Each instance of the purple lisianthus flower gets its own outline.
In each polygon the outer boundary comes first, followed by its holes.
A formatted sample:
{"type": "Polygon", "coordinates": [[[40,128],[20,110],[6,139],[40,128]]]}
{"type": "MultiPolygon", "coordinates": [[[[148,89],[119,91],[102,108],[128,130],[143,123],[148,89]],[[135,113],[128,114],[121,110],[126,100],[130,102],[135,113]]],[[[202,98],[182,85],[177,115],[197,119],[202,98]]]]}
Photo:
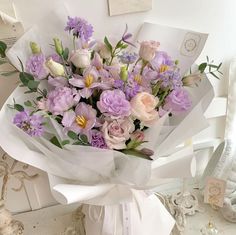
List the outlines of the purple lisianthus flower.
{"type": "Polygon", "coordinates": [[[100,56],[97,52],[95,52],[93,60],[91,62],[91,66],[92,66],[96,69],[99,76],[103,78],[109,78],[110,74],[109,73],[104,67],[102,62],[102,58],[100,56]]]}
{"type": "Polygon", "coordinates": [[[164,106],[163,107],[164,110],[169,111],[173,114],[176,115],[177,115],[190,109],[192,103],[190,99],[189,94],[186,90],[179,88],[170,92],[170,94],[166,97],[164,106]]]}
{"type": "Polygon", "coordinates": [[[13,121],[14,124],[28,134],[28,135],[33,136],[39,137],[43,135],[44,131],[43,124],[43,118],[41,115],[33,114],[31,116],[29,111],[23,111],[18,113],[17,113],[14,118],[13,121]]]}
{"type": "Polygon", "coordinates": [[[155,57],[150,62],[151,66],[157,70],[161,68],[160,67],[164,65],[172,67],[174,65],[174,61],[171,58],[166,52],[162,51],[157,51],[155,57]]]}
{"type": "MultiPolygon", "coordinates": [[[[130,100],[136,95],[140,92],[142,91],[141,82],[142,81],[139,81],[135,80],[136,76],[131,76],[129,77],[124,90],[125,90],[126,97],[129,101],[130,100]]],[[[141,80],[141,75],[140,78],[141,80]]]]}
{"type": "Polygon", "coordinates": [[[76,95],[74,93],[73,89],[71,89],[67,87],[56,87],[55,90],[50,91],[48,94],[46,102],[47,109],[53,114],[56,115],[63,115],[63,113],[71,108],[75,105],[75,99],[74,99],[76,95]]]}
{"type": "Polygon", "coordinates": [[[105,115],[110,116],[112,116],[116,118],[128,116],[131,114],[131,107],[129,101],[127,100],[125,95],[123,91],[116,89],[114,90],[109,90],[103,91],[100,97],[100,99],[97,103],[97,106],[100,111],[105,115]]]}
{"type": "Polygon", "coordinates": [[[26,62],[26,72],[32,74],[34,77],[35,78],[39,80],[46,78],[49,72],[45,66],[46,59],[42,53],[38,54],[35,54],[29,57],[29,58],[26,62]]]}
{"type": "Polygon", "coordinates": [[[115,79],[114,82],[113,86],[118,89],[122,90],[123,91],[124,90],[125,82],[123,80],[119,79],[115,79]]]}
{"type": "Polygon", "coordinates": [[[48,80],[48,84],[49,84],[54,87],[64,87],[68,85],[68,80],[64,77],[53,77],[49,76],[48,80]]]}
{"type": "Polygon", "coordinates": [[[76,133],[85,134],[88,138],[90,141],[91,137],[91,129],[95,126],[96,122],[96,110],[92,108],[92,106],[85,104],[87,103],[81,102],[76,106],[75,110],[76,111],[70,110],[64,113],[62,121],[62,125],[68,130],[70,130],[76,133]]]}
{"type": "Polygon", "coordinates": [[[62,64],[63,63],[62,59],[58,54],[54,53],[55,54],[51,54],[51,55],[47,57],[47,60],[51,58],[52,60],[58,63],[62,64]]]}
{"type": "Polygon", "coordinates": [[[92,130],[91,133],[91,142],[90,140],[91,146],[99,148],[106,149],[108,148],[106,144],[105,140],[103,136],[103,133],[97,130],[92,130]]]}
{"type": "Polygon", "coordinates": [[[158,75],[158,80],[161,81],[161,86],[165,88],[168,87],[171,89],[176,89],[182,87],[182,81],[181,76],[179,72],[180,71],[174,70],[168,70],[158,75]]]}
{"type": "Polygon", "coordinates": [[[73,18],[68,16],[68,20],[67,25],[65,29],[65,30],[71,32],[72,30],[73,35],[80,38],[82,40],[88,42],[91,37],[93,33],[93,28],[91,24],[90,24],[85,20],[81,18],[77,17],[73,18]]]}
{"type": "Polygon", "coordinates": [[[96,89],[106,89],[110,88],[110,84],[108,84],[104,82],[99,82],[98,79],[99,75],[97,71],[95,69],[91,68],[85,70],[83,77],[80,76],[74,77],[73,78],[69,80],[69,83],[75,87],[81,88],[80,93],[80,95],[84,98],[89,98],[92,94],[95,88],[96,89]]]}
{"type": "Polygon", "coordinates": [[[122,37],[122,41],[130,45],[135,47],[135,45],[129,41],[128,41],[132,36],[132,34],[130,33],[128,33],[128,25],[126,24],[125,32],[123,33],[122,37]]]}
{"type": "Polygon", "coordinates": [[[121,63],[126,64],[132,64],[137,60],[138,56],[138,55],[137,53],[123,52],[121,56],[120,54],[118,57],[121,63]]]}

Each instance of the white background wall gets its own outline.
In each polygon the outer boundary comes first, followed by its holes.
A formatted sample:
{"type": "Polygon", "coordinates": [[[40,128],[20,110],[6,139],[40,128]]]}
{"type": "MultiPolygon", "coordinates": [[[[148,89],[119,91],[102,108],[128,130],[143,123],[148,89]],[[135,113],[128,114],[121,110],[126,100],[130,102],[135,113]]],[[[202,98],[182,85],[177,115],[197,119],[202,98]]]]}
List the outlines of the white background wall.
{"type": "MultiPolygon", "coordinates": [[[[137,29],[137,25],[139,25],[145,20],[149,20],[158,23],[209,33],[209,37],[205,49],[200,57],[200,61],[204,59],[206,55],[216,60],[216,62],[223,61],[225,75],[227,78],[227,70],[231,59],[236,56],[236,27],[233,26],[236,21],[236,16],[235,12],[236,8],[236,0],[153,0],[153,10],[149,12],[141,13],[112,17],[110,17],[108,22],[108,13],[107,0],[64,0],[70,9],[72,15],[79,15],[84,17],[94,24],[95,28],[99,30],[98,35],[105,32],[116,33],[121,33],[125,23],[129,24],[130,29],[137,29]]],[[[43,5],[44,2],[49,10],[49,1],[45,0],[30,0],[15,0],[16,6],[23,5],[24,1],[27,5],[31,4],[34,6],[32,11],[39,12],[43,5]],[[40,2],[40,6],[37,4],[32,3],[35,2],[40,2]]],[[[226,79],[222,79],[219,83],[214,80],[216,95],[225,95],[227,92],[227,84],[226,79]]],[[[34,18],[29,17],[29,24],[33,23],[37,18],[34,13],[34,18]]],[[[24,14],[23,18],[27,18],[27,14],[24,14]]],[[[60,1],[56,0],[58,6],[60,1]]],[[[56,1],[54,0],[50,0],[51,3],[56,1]]],[[[28,7],[24,9],[28,11],[28,7]]]]}

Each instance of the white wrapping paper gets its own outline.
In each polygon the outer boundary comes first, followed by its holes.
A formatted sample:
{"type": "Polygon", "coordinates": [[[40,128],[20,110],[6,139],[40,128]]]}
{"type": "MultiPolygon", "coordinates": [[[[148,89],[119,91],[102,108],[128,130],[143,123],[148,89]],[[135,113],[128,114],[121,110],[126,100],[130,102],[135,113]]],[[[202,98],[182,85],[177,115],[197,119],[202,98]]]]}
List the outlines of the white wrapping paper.
{"type": "MultiPolygon", "coordinates": [[[[57,201],[64,204],[80,202],[92,205],[104,206],[105,210],[111,209],[112,221],[117,221],[114,216],[121,216],[113,211],[114,207],[120,208],[120,203],[126,203],[130,209],[132,220],[129,228],[131,232],[126,234],[125,231],[119,232],[114,231],[115,224],[110,234],[118,235],[123,233],[124,235],[154,235],[156,220],[160,221],[158,231],[160,235],[169,235],[174,223],[169,214],[157,199],[144,197],[141,190],[152,188],[158,185],[161,178],[192,177],[195,173],[195,161],[192,147],[176,148],[181,143],[206,127],[207,123],[203,114],[213,97],[213,90],[208,80],[205,77],[198,87],[190,89],[193,105],[191,110],[177,119],[169,119],[165,115],[157,125],[147,130],[146,136],[149,141],[147,145],[155,151],[154,162],[135,157],[125,155],[116,151],[97,149],[84,146],[68,146],[64,149],[59,149],[44,138],[32,138],[12,124],[13,111],[8,108],[6,104],[12,104],[13,97],[18,104],[28,99],[23,93],[23,88],[18,87],[8,99],[0,112],[1,133],[0,138],[0,145],[9,155],[16,159],[48,172],[52,192],[57,201]],[[150,212],[153,216],[153,222],[149,217],[150,212]],[[142,217],[136,212],[138,207],[142,217]]],[[[53,37],[60,37],[64,45],[68,45],[69,38],[63,31],[67,15],[64,9],[50,13],[50,25],[47,18],[33,27],[8,51],[7,55],[15,67],[20,68],[17,55],[24,64],[30,52],[28,46],[30,41],[36,41],[42,48],[46,55],[52,52],[49,45],[53,37]]],[[[150,24],[144,24],[139,38],[143,38],[142,32],[145,31],[146,39],[159,40],[155,34],[149,32],[150,24]]],[[[95,225],[87,235],[107,235],[104,231],[109,230],[107,220],[103,218],[99,226],[106,226],[100,233],[94,233],[95,225]]],[[[51,130],[59,139],[63,139],[63,133],[61,127],[50,119],[56,130],[51,130]]],[[[151,29],[157,32],[161,26],[152,24],[151,29]]],[[[194,61],[195,57],[187,58],[186,60],[194,61]]],[[[201,51],[204,43],[199,46],[201,51]]],[[[172,32],[177,31],[167,27],[172,32]]],[[[173,43],[170,48],[174,47],[175,41],[173,43]]],[[[125,223],[118,220],[120,224],[125,223]]]]}

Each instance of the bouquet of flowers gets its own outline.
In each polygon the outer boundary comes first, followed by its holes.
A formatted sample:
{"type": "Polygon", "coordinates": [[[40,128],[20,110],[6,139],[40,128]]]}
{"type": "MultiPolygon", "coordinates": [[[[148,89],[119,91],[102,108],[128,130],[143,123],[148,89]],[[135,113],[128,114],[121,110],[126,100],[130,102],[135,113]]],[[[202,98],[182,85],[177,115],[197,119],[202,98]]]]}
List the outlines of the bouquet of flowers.
{"type": "MultiPolygon", "coordinates": [[[[156,41],[142,41],[135,45],[131,40],[132,35],[128,31],[127,27],[120,39],[114,42],[106,36],[103,41],[92,40],[93,28],[85,19],[68,17],[68,21],[65,29],[71,37],[71,43],[65,44],[58,38],[54,38],[51,46],[52,52],[44,51],[36,41],[28,43],[24,38],[20,38],[20,45],[27,42],[32,53],[23,61],[18,57],[21,70],[19,75],[20,85],[9,98],[0,113],[0,120],[3,125],[2,132],[9,138],[1,137],[0,142],[2,146],[12,157],[42,169],[48,172],[52,191],[56,199],[61,203],[84,202],[94,205],[105,205],[104,222],[110,217],[114,218],[114,207],[106,206],[129,201],[134,197],[137,203],[131,205],[133,217],[142,224],[145,219],[138,218],[137,214],[145,214],[144,210],[149,210],[141,206],[143,199],[149,197],[138,194],[137,190],[152,188],[158,184],[160,178],[175,177],[178,173],[190,175],[193,154],[192,147],[176,149],[176,138],[179,143],[194,134],[205,126],[205,120],[202,114],[212,99],[212,89],[204,74],[205,68],[215,66],[218,71],[219,67],[206,62],[199,66],[197,72],[183,77],[178,66],[179,62],[169,56],[166,51],[159,50],[160,43],[156,41]],[[199,119],[194,128],[186,129],[196,117],[196,112],[199,119]],[[186,167],[185,173],[181,169],[172,171],[178,164],[186,167]],[[176,121],[172,126],[168,119],[176,121]],[[24,155],[19,157],[19,151],[24,155]],[[194,87],[197,82],[199,87],[194,87]]],[[[149,199],[150,210],[157,209],[153,213],[154,219],[167,221],[167,224],[160,222],[159,228],[162,235],[170,233],[174,221],[157,199],[149,199]]],[[[139,225],[135,234],[145,234],[139,225]]],[[[87,234],[94,234],[94,227],[92,232],[88,232],[91,226],[87,226],[87,234]]],[[[3,48],[1,54],[5,55],[5,45],[3,48]]],[[[149,226],[147,217],[145,229],[149,226]]],[[[155,228],[147,234],[154,234],[155,228]]],[[[103,228],[105,234],[109,228],[103,228]]],[[[8,53],[14,51],[14,46],[8,53]]]]}

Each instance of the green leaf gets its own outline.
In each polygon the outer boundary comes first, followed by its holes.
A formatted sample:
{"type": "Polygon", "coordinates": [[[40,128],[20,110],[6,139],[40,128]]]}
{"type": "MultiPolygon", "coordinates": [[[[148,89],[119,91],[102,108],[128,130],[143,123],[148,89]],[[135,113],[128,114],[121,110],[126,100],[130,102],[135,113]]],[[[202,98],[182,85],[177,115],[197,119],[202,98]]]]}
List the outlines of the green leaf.
{"type": "Polygon", "coordinates": [[[43,97],[44,96],[40,96],[35,99],[38,101],[40,101],[43,97]]]}
{"type": "Polygon", "coordinates": [[[22,105],[18,104],[14,104],[14,109],[15,109],[20,112],[24,111],[24,107],[22,105]]]}
{"type": "Polygon", "coordinates": [[[146,141],[138,141],[132,140],[134,141],[131,140],[127,145],[127,149],[135,149],[144,143],[148,142],[146,141]]]}
{"type": "Polygon", "coordinates": [[[82,142],[84,143],[88,143],[88,139],[86,135],[81,134],[79,137],[82,142]]]}
{"type": "Polygon", "coordinates": [[[35,90],[27,90],[29,91],[25,91],[24,94],[30,94],[36,92],[35,90]]]}
{"type": "Polygon", "coordinates": [[[77,140],[79,141],[74,142],[72,145],[84,145],[81,141],[77,140]]]}
{"type": "Polygon", "coordinates": [[[24,67],[22,62],[20,58],[18,57],[17,57],[20,63],[22,72],[24,72],[24,67]]]}
{"type": "Polygon", "coordinates": [[[72,131],[68,131],[67,135],[69,135],[67,136],[74,140],[78,139],[78,135],[74,132],[72,131]]]}
{"type": "Polygon", "coordinates": [[[28,107],[32,107],[32,103],[29,99],[28,101],[24,102],[24,105],[28,107]]]}
{"type": "Polygon", "coordinates": [[[45,89],[43,89],[43,94],[45,98],[47,95],[47,90],[45,89]]]}
{"type": "Polygon", "coordinates": [[[120,47],[123,49],[126,49],[129,45],[128,44],[124,44],[120,47]]]}
{"type": "Polygon", "coordinates": [[[63,140],[61,143],[62,146],[69,144],[70,144],[70,141],[68,140],[63,140]]]}
{"type": "Polygon", "coordinates": [[[148,160],[152,160],[150,157],[144,154],[138,150],[132,149],[127,149],[120,151],[124,153],[124,154],[128,154],[129,155],[138,157],[148,160]]]}
{"type": "Polygon", "coordinates": [[[38,87],[40,82],[38,81],[30,80],[27,85],[30,90],[37,90],[38,87]]]}
{"type": "Polygon", "coordinates": [[[7,45],[2,41],[0,41],[0,56],[3,58],[7,57],[6,56],[5,51],[6,53],[7,45]]]}
{"type": "Polygon", "coordinates": [[[109,41],[107,37],[105,37],[104,40],[104,42],[107,47],[112,54],[112,52],[113,48],[109,41]]]}
{"type": "Polygon", "coordinates": [[[215,73],[211,72],[209,73],[214,77],[218,79],[220,79],[215,73]]]}
{"type": "Polygon", "coordinates": [[[207,66],[207,63],[203,63],[199,65],[198,69],[202,74],[204,72],[207,66]]]}
{"type": "Polygon", "coordinates": [[[62,55],[64,59],[64,60],[68,60],[69,54],[69,49],[67,48],[65,48],[62,55]]]}
{"type": "Polygon", "coordinates": [[[22,83],[26,86],[28,86],[29,81],[34,80],[34,77],[30,74],[24,72],[20,72],[20,73],[19,77],[22,83]]]}
{"type": "Polygon", "coordinates": [[[62,147],[57,137],[55,136],[51,138],[50,141],[50,142],[60,148],[62,148],[62,147]]]}
{"type": "Polygon", "coordinates": [[[222,64],[222,62],[218,65],[217,70],[219,70],[221,68],[222,64]]]}
{"type": "Polygon", "coordinates": [[[217,70],[218,66],[219,65],[210,64],[207,65],[212,68],[216,68],[217,70]]]}

